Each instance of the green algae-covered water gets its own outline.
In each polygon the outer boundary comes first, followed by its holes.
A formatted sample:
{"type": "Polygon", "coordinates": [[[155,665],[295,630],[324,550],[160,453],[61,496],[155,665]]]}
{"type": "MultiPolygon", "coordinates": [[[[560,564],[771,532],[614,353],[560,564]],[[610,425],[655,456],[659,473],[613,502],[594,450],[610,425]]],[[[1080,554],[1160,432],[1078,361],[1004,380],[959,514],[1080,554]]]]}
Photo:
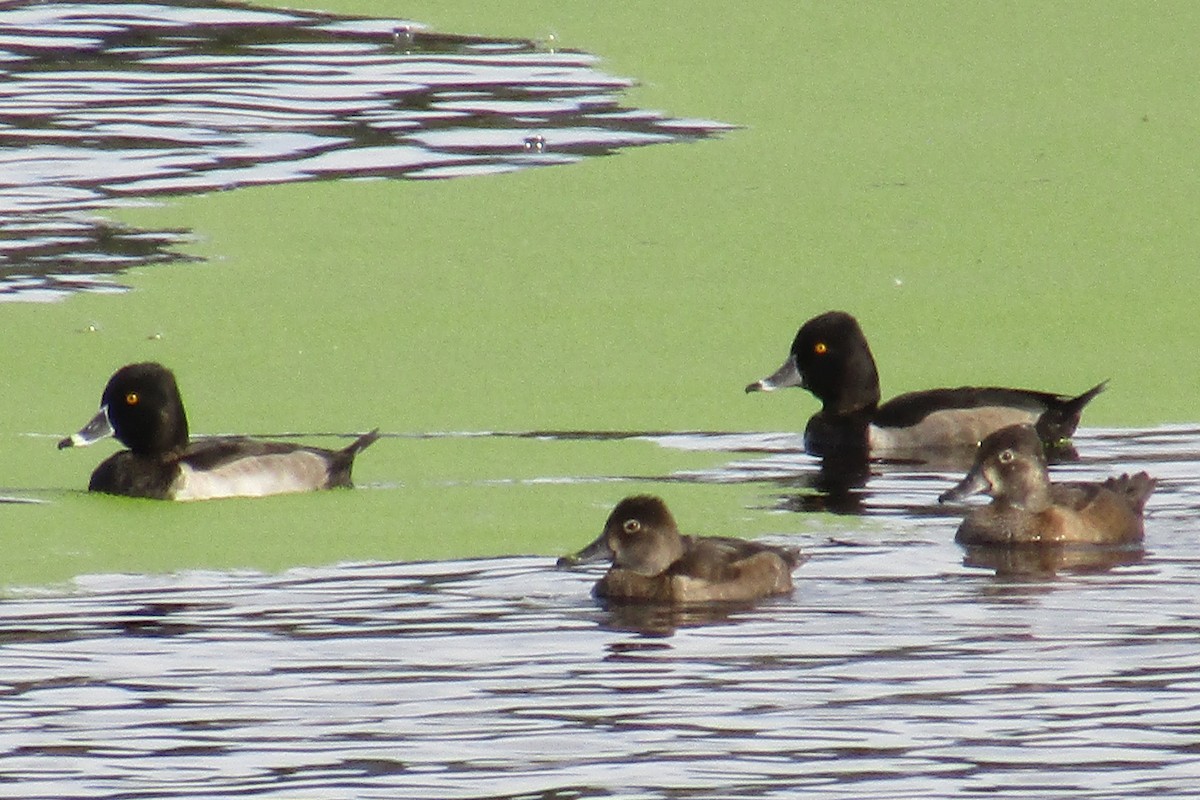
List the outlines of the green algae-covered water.
{"type": "Polygon", "coordinates": [[[400,24],[322,19],[316,26],[348,34],[335,48],[309,30],[255,50],[270,66],[231,65],[246,43],[221,35],[211,51],[188,50],[199,38],[168,31],[171,53],[156,52],[144,16],[208,14],[207,7],[15,3],[0,10],[5,88],[0,173],[20,186],[0,185],[0,301],[59,294],[59,302],[0,302],[5,360],[0,409],[0,751],[7,776],[25,798],[164,797],[789,797],[1193,798],[1200,764],[1195,753],[1200,439],[1194,397],[1196,56],[1200,14],[1190,5],[1048,9],[1045,5],[714,3],[331,3],[328,11],[425,22],[441,33],[539,39],[537,46],[482,42],[484,84],[456,84],[454,37],[421,67],[450,86],[395,98],[340,79],[347,67],[373,87],[394,85],[378,43],[404,51],[411,31],[400,24]],[[1052,467],[1056,480],[1096,480],[1117,471],[1148,470],[1159,482],[1147,506],[1144,551],[975,554],[952,542],[961,510],[935,501],[962,474],[925,466],[877,465],[865,486],[829,493],[796,434],[817,404],[803,391],[746,396],[741,387],[779,365],[800,322],[831,307],[858,315],[879,360],[885,396],[928,386],[995,383],[1077,392],[1109,377],[1076,439],[1081,460],[1052,467]],[[105,380],[119,364],[155,358],[176,369],[194,432],[290,436],[332,448],[377,425],[385,436],[358,459],[355,490],[184,505],[89,495],[82,488],[113,442],[59,452],[53,444],[93,415],[105,380]],[[45,254],[80,248],[24,206],[40,195],[49,219],[125,169],[170,181],[208,140],[223,158],[186,176],[210,187],[223,168],[289,172],[300,161],[236,160],[271,150],[262,131],[170,126],[208,120],[232,97],[234,110],[269,108],[268,121],[326,113],[289,144],[319,163],[363,163],[386,125],[441,143],[434,162],[454,172],[473,158],[452,124],[464,108],[517,107],[521,113],[471,131],[497,159],[450,180],[322,180],[160,198],[151,207],[92,206],[128,228],[99,231],[82,273],[10,281],[25,229],[45,254]],[[590,541],[617,499],[640,490],[663,494],[685,531],[763,536],[804,550],[794,593],[743,609],[606,608],[588,595],[598,571],[554,569],[553,557],[590,541]],[[123,251],[179,240],[169,230],[191,231],[180,261],[121,271],[123,251]],[[572,128],[539,129],[530,119],[559,105],[584,107],[572,128]],[[363,138],[363,150],[311,152],[329,129],[363,138]],[[165,145],[128,159],[130,140],[149,133],[165,145]],[[87,42],[112,34],[114,54],[83,58],[87,42]],[[538,76],[528,96],[492,71],[538,76]],[[30,55],[61,36],[64,58],[30,55]],[[25,22],[59,14],[78,31],[25,22]],[[374,124],[341,124],[345,102],[374,124]],[[266,75],[295,78],[278,93],[266,75]],[[111,32],[138,17],[132,38],[111,32]]]}
{"type": "MultiPolygon", "coordinates": [[[[739,127],[705,141],[656,145],[557,167],[439,181],[337,181],[241,189],[109,212],[131,226],[192,230],[186,252],[204,260],[137,270],[122,277],[130,293],[75,295],[55,304],[4,304],[0,482],[4,495],[43,502],[4,505],[2,585],[57,583],[79,574],[246,567],[274,571],[297,565],[564,552],[592,538],[615,501],[634,490],[662,492],[690,531],[806,535],[832,524],[821,514],[772,514],[764,488],[753,483],[680,481],[677,473],[723,465],[729,454],[634,437],[479,436],[487,432],[798,431],[816,404],[806,393],[744,397],[741,387],[777,366],[802,320],[832,307],[855,312],[872,342],[886,395],[928,386],[991,382],[1076,393],[1108,377],[1110,388],[1088,409],[1084,426],[1127,427],[1196,420],[1194,361],[1198,200],[1194,46],[1200,13],[1188,4],[1118,9],[991,7],[771,3],[740,11],[713,3],[665,3],[617,9],[586,4],[502,3],[476,9],[414,3],[322,3],[322,10],[418,20],[440,31],[543,39],[598,55],[605,72],[637,80],[626,102],[679,117],[715,120],[739,127]],[[340,447],[339,435],[380,426],[386,437],[359,458],[352,492],[180,506],[91,496],[82,491],[90,471],[115,445],[58,453],[52,445],[94,413],[104,381],[121,363],[156,359],[176,369],[196,433],[312,434],[304,441],[340,447]]],[[[879,523],[840,518],[841,527],[879,523]]]]}

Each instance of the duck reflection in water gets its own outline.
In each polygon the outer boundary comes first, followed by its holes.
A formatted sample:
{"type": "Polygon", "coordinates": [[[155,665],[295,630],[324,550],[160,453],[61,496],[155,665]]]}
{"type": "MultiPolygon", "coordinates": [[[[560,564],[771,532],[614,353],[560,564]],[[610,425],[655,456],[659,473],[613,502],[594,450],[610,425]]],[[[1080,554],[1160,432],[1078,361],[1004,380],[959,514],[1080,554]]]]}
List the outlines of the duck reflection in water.
{"type": "Polygon", "coordinates": [[[641,495],[624,498],[610,514],[599,537],[577,553],[558,559],[558,567],[610,561],[611,567],[594,587],[594,595],[611,606],[655,606],[682,609],[689,613],[664,615],[667,626],[725,618],[731,611],[764,597],[789,594],[793,589],[792,572],[803,560],[798,550],[728,537],[697,537],[681,535],[667,505],[657,496],[641,495]],[[694,610],[703,606],[716,606],[718,613],[697,621],[694,610]]]}
{"type": "Polygon", "coordinates": [[[965,566],[989,569],[1001,578],[1043,578],[1065,573],[1083,574],[1107,572],[1117,567],[1138,564],[1144,559],[1145,551],[1140,545],[1110,546],[1037,543],[1016,546],[978,545],[965,545],[963,562],[965,566]]]}
{"type": "Polygon", "coordinates": [[[842,457],[835,454],[821,457],[818,470],[780,480],[780,486],[792,490],[780,496],[775,508],[782,510],[803,513],[830,513],[844,515],[862,515],[865,510],[864,501],[870,496],[866,485],[872,474],[872,466],[865,457],[842,457]]]}
{"type": "MultiPolygon", "coordinates": [[[[737,603],[729,602],[684,605],[655,603],[645,604],[601,599],[605,616],[599,627],[607,630],[636,633],[648,637],[669,637],[682,628],[736,624],[740,614],[751,611],[757,604],[750,602],[737,603]]],[[[641,649],[626,642],[613,646],[617,656],[641,649]]]]}
{"type": "Polygon", "coordinates": [[[972,468],[960,482],[939,497],[940,502],[955,501],[981,492],[994,498],[990,504],[970,510],[958,529],[955,540],[967,548],[966,564],[995,568],[998,574],[1052,574],[1060,570],[1097,571],[1141,560],[1144,531],[1143,515],[1146,502],[1155,487],[1155,480],[1144,472],[1109,478],[1102,482],[1051,483],[1042,443],[1032,425],[1014,425],[993,433],[982,441],[972,468]]]}

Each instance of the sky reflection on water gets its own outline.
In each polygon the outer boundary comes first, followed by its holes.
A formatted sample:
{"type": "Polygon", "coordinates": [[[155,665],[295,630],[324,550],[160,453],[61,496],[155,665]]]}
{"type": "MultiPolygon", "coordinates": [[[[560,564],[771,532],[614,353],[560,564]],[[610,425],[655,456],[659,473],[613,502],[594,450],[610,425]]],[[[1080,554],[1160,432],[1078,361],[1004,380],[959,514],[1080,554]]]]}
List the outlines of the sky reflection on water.
{"type": "Polygon", "coordinates": [[[214,2],[201,5],[175,0],[141,3],[42,3],[25,0],[6,5],[0,19],[0,221],[0,300],[54,300],[76,291],[120,291],[111,274],[138,265],[186,260],[173,250],[186,239],[184,231],[136,231],[101,222],[87,212],[153,195],[207,192],[243,186],[353,177],[449,178],[568,163],[630,147],[707,137],[729,128],[718,123],[677,119],[620,104],[632,81],[603,73],[594,55],[548,48],[541,43],[439,34],[403,20],[353,18],[214,2]]]}
{"type": "Polygon", "coordinates": [[[1195,745],[1200,723],[1200,621],[1195,598],[1200,560],[1195,534],[1200,438],[1189,428],[1082,433],[1085,460],[1059,469],[1079,478],[1096,478],[1113,462],[1161,475],[1160,490],[1150,500],[1145,558],[1102,570],[1003,578],[967,563],[953,540],[956,517],[917,511],[948,477],[902,471],[881,476],[895,502],[866,504],[881,525],[793,537],[811,558],[797,572],[796,594],[707,618],[638,617],[603,609],[588,596],[598,572],[555,570],[551,558],[518,557],[460,562],[346,565],[276,574],[226,573],[81,577],[70,594],[19,593],[0,605],[0,657],[4,662],[0,739],[8,785],[26,798],[123,796],[588,797],[964,797],[1192,797],[1200,767],[1195,745]]]}

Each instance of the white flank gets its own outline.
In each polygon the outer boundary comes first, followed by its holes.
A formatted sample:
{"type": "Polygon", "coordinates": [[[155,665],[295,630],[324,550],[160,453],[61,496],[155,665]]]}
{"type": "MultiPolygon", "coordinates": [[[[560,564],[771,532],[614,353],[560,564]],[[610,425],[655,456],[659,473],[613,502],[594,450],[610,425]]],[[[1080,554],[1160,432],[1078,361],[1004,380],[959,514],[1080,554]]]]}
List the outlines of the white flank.
{"type": "Polygon", "coordinates": [[[180,465],[180,474],[172,487],[174,500],[184,501],[234,497],[254,497],[308,491],[324,487],[328,477],[328,465],[321,456],[305,451],[296,451],[291,453],[263,455],[238,459],[214,469],[197,471],[185,463],[180,465]]]}
{"type": "Polygon", "coordinates": [[[912,452],[934,448],[974,448],[991,432],[1010,425],[1036,422],[1037,415],[1029,411],[999,406],[937,411],[928,415],[916,425],[900,428],[869,426],[869,445],[872,455],[882,457],[901,457],[912,452]]]}

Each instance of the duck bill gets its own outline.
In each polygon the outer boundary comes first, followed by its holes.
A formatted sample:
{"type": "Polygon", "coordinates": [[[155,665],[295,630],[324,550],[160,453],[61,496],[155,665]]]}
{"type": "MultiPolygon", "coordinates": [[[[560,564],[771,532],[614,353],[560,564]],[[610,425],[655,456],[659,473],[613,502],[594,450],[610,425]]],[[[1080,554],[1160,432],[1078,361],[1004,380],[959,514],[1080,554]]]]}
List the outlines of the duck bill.
{"type": "Polygon", "coordinates": [[[61,449],[74,446],[81,447],[89,445],[114,433],[108,416],[106,407],[102,407],[98,413],[82,428],[74,434],[59,441],[57,447],[61,449]]]}
{"type": "Polygon", "coordinates": [[[571,567],[579,565],[612,561],[614,555],[608,543],[608,536],[603,532],[598,538],[578,552],[559,558],[556,566],[563,567],[571,567]]]}
{"type": "Polygon", "coordinates": [[[803,377],[798,368],[795,355],[793,353],[774,373],[769,376],[748,385],[745,390],[748,393],[759,391],[767,392],[790,387],[801,387],[803,383],[803,377]]]}
{"type": "Polygon", "coordinates": [[[990,492],[991,486],[987,479],[983,476],[982,471],[972,470],[956,485],[939,496],[939,503],[958,501],[975,494],[990,492]]]}

